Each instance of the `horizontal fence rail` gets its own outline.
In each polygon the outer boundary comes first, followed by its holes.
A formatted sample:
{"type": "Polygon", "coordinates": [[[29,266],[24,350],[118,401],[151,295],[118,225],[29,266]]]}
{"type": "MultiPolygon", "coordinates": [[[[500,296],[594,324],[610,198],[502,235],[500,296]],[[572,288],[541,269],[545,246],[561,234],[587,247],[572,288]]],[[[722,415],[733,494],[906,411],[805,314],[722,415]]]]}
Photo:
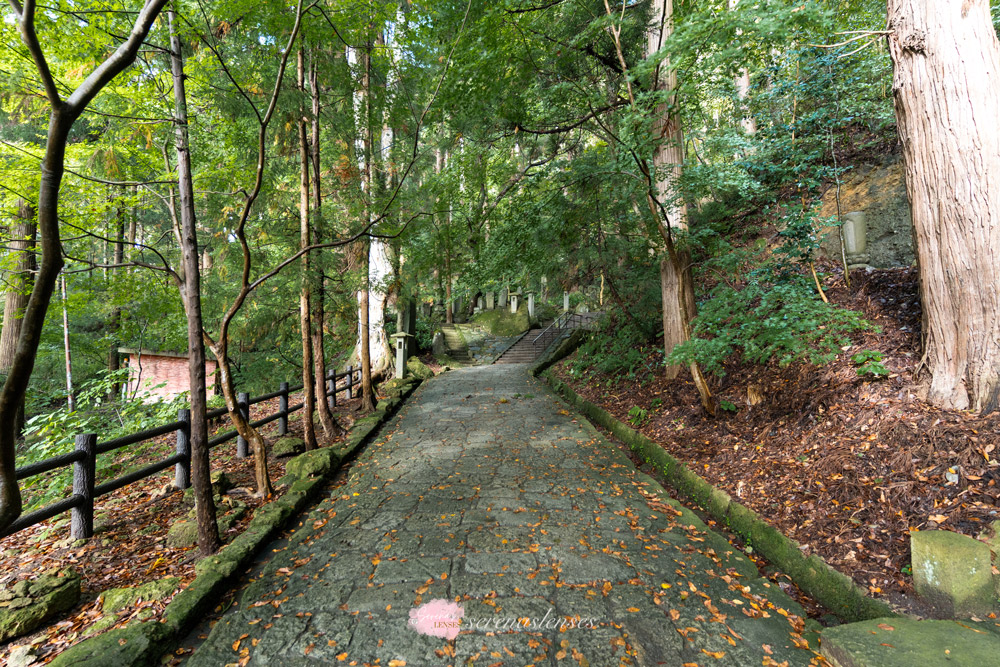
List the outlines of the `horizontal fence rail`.
{"type": "MultiPolygon", "coordinates": [[[[73,491],[69,497],[21,516],[0,533],[1,539],[66,512],[71,511],[71,535],[73,539],[93,537],[94,504],[97,498],[173,467],[175,471],[174,486],[183,490],[190,485],[190,410],[181,409],[177,421],[100,443],[96,434],[76,435],[74,451],[17,468],[14,473],[18,481],[44,474],[63,468],[73,467],[73,491]],[[171,433],[176,435],[175,453],[171,456],[100,484],[95,483],[97,456],[138,444],[171,433]]],[[[238,395],[237,408],[254,429],[278,420],[278,435],[288,434],[288,416],[304,408],[304,402],[289,406],[288,395],[304,388],[302,384],[291,386],[286,382],[275,392],[252,398],[244,392],[238,395]],[[279,398],[279,411],[251,422],[249,418],[250,406],[279,398]]],[[[353,399],[353,388],[361,382],[359,369],[348,366],[345,372],[327,374],[324,396],[336,407],[338,393],[345,393],[348,400],[353,399]]],[[[235,429],[208,439],[209,450],[233,439],[237,439],[237,458],[249,457],[249,445],[235,429]]],[[[226,407],[208,411],[205,418],[212,420],[227,415],[229,411],[226,407]]]]}

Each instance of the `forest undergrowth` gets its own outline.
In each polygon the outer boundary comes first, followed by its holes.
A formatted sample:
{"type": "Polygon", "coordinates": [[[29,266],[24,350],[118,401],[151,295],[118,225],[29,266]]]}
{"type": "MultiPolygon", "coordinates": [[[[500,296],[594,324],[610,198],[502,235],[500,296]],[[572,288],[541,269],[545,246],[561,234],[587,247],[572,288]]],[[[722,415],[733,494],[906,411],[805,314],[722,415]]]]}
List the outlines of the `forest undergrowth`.
{"type": "MultiPolygon", "coordinates": [[[[660,375],[640,382],[619,375],[574,372],[575,354],[553,369],[578,393],[639,429],[705,478],[800,543],[807,554],[816,553],[867,590],[870,595],[919,612],[911,593],[909,531],[940,528],[978,537],[997,519],[1000,475],[996,437],[1000,417],[935,408],[922,401],[919,368],[921,313],[915,268],[852,271],[850,290],[831,265],[824,284],[831,303],[860,312],[881,330],[854,335],[854,343],[827,365],[751,365],[732,358],[725,363],[725,374],[710,381],[724,409],[713,419],[701,411],[695,386],[684,375],[669,383],[660,375]]],[[[662,351],[655,347],[643,349],[650,367],[662,366],[662,351]]]]}

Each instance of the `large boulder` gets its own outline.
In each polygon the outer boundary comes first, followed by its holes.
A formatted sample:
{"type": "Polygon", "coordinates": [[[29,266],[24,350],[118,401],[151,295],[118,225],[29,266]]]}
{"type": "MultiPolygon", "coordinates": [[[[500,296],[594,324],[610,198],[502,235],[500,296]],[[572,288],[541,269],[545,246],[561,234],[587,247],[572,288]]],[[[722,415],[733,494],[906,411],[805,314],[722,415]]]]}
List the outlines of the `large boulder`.
{"type": "Polygon", "coordinates": [[[55,616],[75,606],[80,599],[81,591],[81,576],[70,569],[54,569],[48,571],[33,581],[23,580],[8,589],[0,590],[0,643],[30,633],[55,616]]]}
{"type": "Polygon", "coordinates": [[[436,331],[433,336],[432,345],[432,352],[434,356],[441,356],[447,353],[447,349],[444,336],[441,331],[436,331]]]}
{"type": "Polygon", "coordinates": [[[500,309],[481,313],[474,318],[474,323],[486,329],[492,336],[511,337],[524,333],[531,328],[531,321],[526,304],[521,304],[516,313],[512,313],[507,309],[500,309]]]}
{"type": "Polygon", "coordinates": [[[196,521],[178,521],[171,525],[168,531],[166,541],[166,545],[171,548],[186,548],[194,546],[197,542],[198,530],[196,521]]]}

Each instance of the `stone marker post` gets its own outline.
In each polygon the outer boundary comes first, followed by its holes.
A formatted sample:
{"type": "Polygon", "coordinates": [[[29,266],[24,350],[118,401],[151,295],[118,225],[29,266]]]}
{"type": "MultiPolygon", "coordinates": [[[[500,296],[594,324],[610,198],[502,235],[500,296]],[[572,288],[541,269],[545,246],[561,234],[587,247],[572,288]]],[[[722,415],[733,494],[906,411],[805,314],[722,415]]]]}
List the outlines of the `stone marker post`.
{"type": "Polygon", "coordinates": [[[867,223],[866,214],[861,211],[845,213],[843,223],[843,230],[844,248],[847,262],[850,269],[867,267],[870,257],[867,251],[867,223]]]}
{"type": "Polygon", "coordinates": [[[486,293],[486,310],[495,310],[495,298],[494,293],[491,291],[486,293]]]}
{"type": "Polygon", "coordinates": [[[512,314],[516,314],[518,308],[518,304],[520,295],[519,293],[512,293],[510,296],[510,311],[512,314]]]}
{"type": "Polygon", "coordinates": [[[499,306],[502,310],[507,307],[508,297],[508,289],[505,287],[500,290],[499,297],[499,306]]]}
{"type": "Polygon", "coordinates": [[[563,295],[563,310],[568,312],[569,308],[569,292],[564,290],[563,295]]]}
{"type": "Polygon", "coordinates": [[[411,336],[403,331],[390,336],[396,341],[395,348],[396,352],[395,359],[395,375],[396,379],[401,379],[405,377],[406,369],[406,361],[407,339],[411,336]]]}
{"type": "Polygon", "coordinates": [[[534,317],[535,296],[534,293],[529,293],[527,297],[528,309],[528,313],[530,318],[534,317]]]}

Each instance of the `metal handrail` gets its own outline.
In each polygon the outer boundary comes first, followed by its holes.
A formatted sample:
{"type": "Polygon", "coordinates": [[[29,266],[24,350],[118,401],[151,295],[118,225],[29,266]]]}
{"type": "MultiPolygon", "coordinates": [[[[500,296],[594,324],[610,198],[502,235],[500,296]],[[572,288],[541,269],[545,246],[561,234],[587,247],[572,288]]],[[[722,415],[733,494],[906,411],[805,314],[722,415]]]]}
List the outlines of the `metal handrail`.
{"type": "Polygon", "coordinates": [[[571,315],[568,310],[560,315],[537,336],[531,341],[533,345],[553,327],[556,326],[556,328],[563,328],[560,323],[560,320],[571,315]]]}

